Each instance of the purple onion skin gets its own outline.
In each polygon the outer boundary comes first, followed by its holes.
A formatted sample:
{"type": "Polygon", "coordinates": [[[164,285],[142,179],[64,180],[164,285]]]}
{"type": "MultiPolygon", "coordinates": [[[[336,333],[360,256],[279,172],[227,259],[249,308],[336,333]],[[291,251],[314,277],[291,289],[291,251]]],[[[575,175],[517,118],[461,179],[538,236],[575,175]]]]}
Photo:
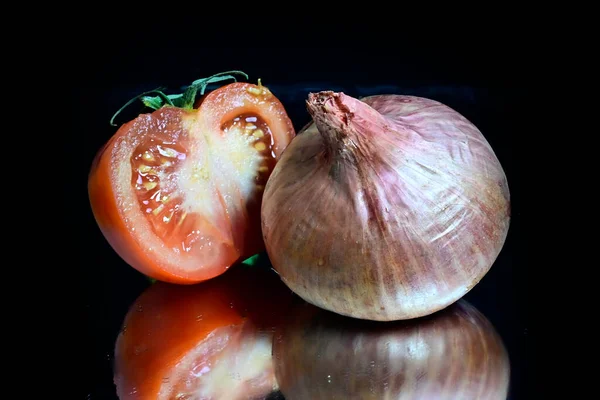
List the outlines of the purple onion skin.
{"type": "Polygon", "coordinates": [[[482,400],[506,400],[510,384],[510,361],[503,342],[491,324],[480,312],[462,299],[440,312],[419,319],[383,323],[343,317],[304,302],[276,332],[273,353],[275,364],[275,375],[281,391],[287,400],[329,400],[364,399],[383,400],[387,399],[402,400],[432,399],[439,400],[473,399],[482,400]]]}
{"type": "Polygon", "coordinates": [[[267,252],[274,268],[288,287],[305,300],[324,309],[355,318],[383,321],[410,319],[427,315],[444,308],[461,298],[480,281],[492,266],[504,245],[510,222],[510,195],[505,173],[492,148],[477,127],[456,111],[436,101],[420,97],[397,95],[376,95],[359,100],[341,93],[321,92],[309,95],[307,107],[313,119],[289,144],[268,180],[262,202],[262,230],[267,252]]]}

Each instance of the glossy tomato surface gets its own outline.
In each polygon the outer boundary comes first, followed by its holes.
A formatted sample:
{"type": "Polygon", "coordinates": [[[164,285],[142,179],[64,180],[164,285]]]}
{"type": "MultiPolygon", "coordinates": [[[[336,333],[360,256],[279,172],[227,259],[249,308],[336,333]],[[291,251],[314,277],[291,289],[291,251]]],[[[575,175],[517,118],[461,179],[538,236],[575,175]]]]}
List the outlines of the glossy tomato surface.
{"type": "Polygon", "coordinates": [[[180,285],[162,282],[157,282],[141,294],[130,307],[115,344],[114,381],[119,399],[178,399],[260,399],[277,390],[272,359],[272,335],[295,298],[271,270],[237,266],[215,279],[193,285],[180,285]]]}
{"type": "Polygon", "coordinates": [[[94,216],[103,234],[113,248],[127,263],[147,276],[166,282],[185,284],[196,283],[220,275],[232,265],[265,249],[260,228],[260,205],[264,186],[276,162],[296,132],[282,104],[265,86],[237,82],[219,88],[204,96],[194,110],[166,105],[151,113],[143,114],[121,126],[98,154],[92,165],[88,180],[88,193],[94,216]]]}

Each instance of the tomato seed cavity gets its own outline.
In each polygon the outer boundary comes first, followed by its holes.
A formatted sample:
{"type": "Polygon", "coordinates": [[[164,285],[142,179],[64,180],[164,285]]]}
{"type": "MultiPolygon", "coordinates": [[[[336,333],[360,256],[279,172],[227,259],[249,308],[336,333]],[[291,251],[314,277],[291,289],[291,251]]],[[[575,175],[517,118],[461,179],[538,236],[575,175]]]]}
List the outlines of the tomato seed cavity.
{"type": "Polygon", "coordinates": [[[161,180],[165,179],[177,169],[179,163],[186,159],[186,153],[184,149],[175,144],[162,142],[155,139],[151,139],[138,147],[131,160],[133,185],[137,192],[141,208],[154,218],[149,218],[157,234],[162,235],[173,234],[182,227],[186,214],[179,206],[180,202],[175,200],[171,194],[164,186],[161,187],[161,180]]]}
{"type": "Polygon", "coordinates": [[[250,141],[254,149],[262,154],[263,160],[259,167],[255,178],[256,188],[260,190],[264,189],[269,173],[273,168],[275,164],[276,156],[273,149],[274,143],[271,130],[266,122],[256,114],[242,114],[222,125],[222,130],[226,133],[233,132],[250,136],[252,140],[250,141]]]}

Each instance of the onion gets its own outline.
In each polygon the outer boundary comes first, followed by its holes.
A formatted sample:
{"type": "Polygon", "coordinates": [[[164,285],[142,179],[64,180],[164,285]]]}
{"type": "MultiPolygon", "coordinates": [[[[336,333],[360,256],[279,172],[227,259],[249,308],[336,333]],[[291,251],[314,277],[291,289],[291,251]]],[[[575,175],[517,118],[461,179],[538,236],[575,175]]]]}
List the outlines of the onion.
{"type": "Polygon", "coordinates": [[[424,316],[448,306],[463,296],[480,281],[492,266],[504,245],[510,222],[510,195],[505,173],[491,146],[476,126],[450,107],[430,99],[399,95],[377,95],[358,100],[342,93],[327,91],[309,95],[307,106],[314,121],[301,131],[284,152],[266,185],[262,205],[262,229],[267,251],[274,268],[288,287],[305,300],[324,309],[355,318],[386,321],[406,319],[424,316]]]}
{"type": "Polygon", "coordinates": [[[382,323],[343,317],[305,303],[275,333],[273,356],[275,363],[275,375],[281,391],[287,400],[350,399],[434,399],[438,400],[473,399],[506,399],[510,381],[510,361],[503,342],[489,321],[478,311],[463,299],[444,310],[427,317],[412,320],[382,323]]]}

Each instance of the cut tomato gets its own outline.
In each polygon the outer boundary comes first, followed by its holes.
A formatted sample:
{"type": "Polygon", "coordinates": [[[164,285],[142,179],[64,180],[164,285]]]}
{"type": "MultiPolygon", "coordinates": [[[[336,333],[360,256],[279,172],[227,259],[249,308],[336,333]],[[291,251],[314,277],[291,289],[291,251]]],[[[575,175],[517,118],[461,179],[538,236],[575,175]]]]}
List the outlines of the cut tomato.
{"type": "Polygon", "coordinates": [[[254,267],[236,267],[212,280],[194,285],[180,285],[158,282],[141,294],[128,311],[115,344],[114,382],[120,399],[190,400],[195,399],[260,399],[277,390],[271,351],[273,333],[295,297],[272,271],[254,267]]]}
{"type": "Polygon", "coordinates": [[[260,205],[264,186],[276,162],[295,134],[293,126],[282,104],[265,86],[236,82],[219,88],[207,94],[197,108],[163,105],[153,112],[140,115],[122,126],[99,153],[91,168],[88,187],[91,206],[98,225],[111,246],[128,264],[150,277],[163,281],[186,284],[195,283],[220,275],[233,264],[264,250],[260,224],[260,205]]]}

